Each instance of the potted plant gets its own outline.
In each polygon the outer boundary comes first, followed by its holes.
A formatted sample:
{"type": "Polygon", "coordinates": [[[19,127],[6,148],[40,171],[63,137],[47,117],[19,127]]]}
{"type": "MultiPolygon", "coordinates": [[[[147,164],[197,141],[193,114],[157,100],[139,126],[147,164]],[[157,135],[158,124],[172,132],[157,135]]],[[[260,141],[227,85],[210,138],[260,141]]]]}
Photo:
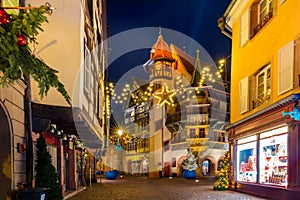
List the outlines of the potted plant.
{"type": "Polygon", "coordinates": [[[117,178],[118,174],[118,155],[116,150],[113,144],[110,148],[108,148],[106,157],[107,157],[108,168],[107,169],[109,170],[106,170],[105,175],[106,179],[111,180],[113,180],[117,178]]]}
{"type": "Polygon", "coordinates": [[[198,167],[197,160],[198,158],[194,155],[190,149],[188,149],[187,158],[183,160],[182,165],[183,171],[184,169],[183,175],[185,178],[190,179],[194,179],[196,176],[196,170],[198,167]]]}

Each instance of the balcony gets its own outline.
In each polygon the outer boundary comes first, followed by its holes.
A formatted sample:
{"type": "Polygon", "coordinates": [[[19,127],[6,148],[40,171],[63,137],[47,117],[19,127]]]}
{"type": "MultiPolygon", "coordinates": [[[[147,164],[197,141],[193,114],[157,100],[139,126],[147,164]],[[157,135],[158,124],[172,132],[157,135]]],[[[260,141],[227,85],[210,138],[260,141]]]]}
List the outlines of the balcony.
{"type": "Polygon", "coordinates": [[[188,138],[186,139],[188,144],[190,147],[194,147],[207,146],[208,144],[208,139],[210,138],[188,138]]]}

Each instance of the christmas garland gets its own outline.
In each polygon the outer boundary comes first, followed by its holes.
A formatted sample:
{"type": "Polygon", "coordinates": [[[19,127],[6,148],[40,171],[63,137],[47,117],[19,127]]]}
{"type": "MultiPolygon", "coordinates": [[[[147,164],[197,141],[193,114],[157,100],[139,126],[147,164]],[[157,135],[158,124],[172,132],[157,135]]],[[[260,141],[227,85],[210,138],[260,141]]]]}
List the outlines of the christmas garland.
{"type": "Polygon", "coordinates": [[[71,100],[63,84],[58,80],[57,71],[51,68],[41,59],[36,56],[30,49],[29,44],[37,44],[36,37],[40,31],[44,31],[41,26],[44,22],[48,22],[46,17],[47,9],[45,5],[32,9],[25,9],[19,10],[18,14],[8,14],[4,9],[0,7],[0,86],[4,87],[25,76],[30,75],[38,84],[40,97],[42,98],[47,95],[48,92],[51,87],[56,88],[60,92],[67,102],[71,105],[71,100]]]}

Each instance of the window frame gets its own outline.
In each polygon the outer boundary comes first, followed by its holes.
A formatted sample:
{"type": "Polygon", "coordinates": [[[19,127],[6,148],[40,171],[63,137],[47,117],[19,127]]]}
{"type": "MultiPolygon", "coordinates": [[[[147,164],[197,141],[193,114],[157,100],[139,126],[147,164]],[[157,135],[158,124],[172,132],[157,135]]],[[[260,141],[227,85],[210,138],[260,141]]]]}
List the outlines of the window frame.
{"type": "Polygon", "coordinates": [[[270,88],[269,88],[267,88],[268,84],[267,85],[268,80],[271,82],[271,64],[266,65],[262,70],[261,70],[257,73],[255,77],[256,77],[256,99],[258,99],[262,96],[259,96],[259,90],[258,88],[259,84],[258,86],[259,82],[258,84],[259,79],[258,77],[263,74],[264,74],[263,77],[263,96],[261,97],[264,97],[268,95],[270,95],[271,92],[271,84],[270,83],[270,88]],[[270,70],[270,78],[268,79],[268,70],[270,70]],[[268,89],[270,90],[270,92],[268,92],[268,89]]]}
{"type": "Polygon", "coordinates": [[[272,0],[262,0],[259,2],[258,9],[259,7],[258,12],[258,23],[260,23],[265,17],[266,16],[267,16],[271,9],[271,7],[272,9],[274,5],[274,1],[272,0]],[[263,17],[261,19],[261,12],[262,14],[261,6],[262,2],[263,2],[266,1],[266,6],[265,4],[264,11],[266,8],[266,11],[263,17]],[[272,6],[272,7],[270,6],[271,4],[272,6]]]}

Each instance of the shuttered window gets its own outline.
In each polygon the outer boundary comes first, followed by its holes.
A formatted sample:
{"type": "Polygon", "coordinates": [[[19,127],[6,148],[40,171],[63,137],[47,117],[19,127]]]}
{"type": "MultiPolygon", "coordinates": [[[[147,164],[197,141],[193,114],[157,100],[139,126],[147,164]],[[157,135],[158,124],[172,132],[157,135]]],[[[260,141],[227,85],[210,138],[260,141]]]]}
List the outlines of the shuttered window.
{"type": "Polygon", "coordinates": [[[241,15],[240,24],[240,47],[244,46],[246,44],[249,39],[249,18],[250,12],[249,14],[249,10],[248,8],[242,16],[241,15]]]}
{"type": "Polygon", "coordinates": [[[292,41],[280,49],[279,48],[278,57],[278,93],[279,95],[293,88],[293,78],[294,58],[294,41],[292,41]]]}
{"type": "Polygon", "coordinates": [[[84,78],[83,76],[84,84],[84,90],[89,97],[90,90],[91,74],[91,55],[89,50],[87,46],[85,44],[85,53],[84,58],[85,56],[84,65],[84,78]]]}
{"type": "Polygon", "coordinates": [[[247,112],[249,108],[249,79],[247,76],[246,78],[242,79],[239,84],[239,95],[240,99],[239,106],[240,114],[247,112]]]}

